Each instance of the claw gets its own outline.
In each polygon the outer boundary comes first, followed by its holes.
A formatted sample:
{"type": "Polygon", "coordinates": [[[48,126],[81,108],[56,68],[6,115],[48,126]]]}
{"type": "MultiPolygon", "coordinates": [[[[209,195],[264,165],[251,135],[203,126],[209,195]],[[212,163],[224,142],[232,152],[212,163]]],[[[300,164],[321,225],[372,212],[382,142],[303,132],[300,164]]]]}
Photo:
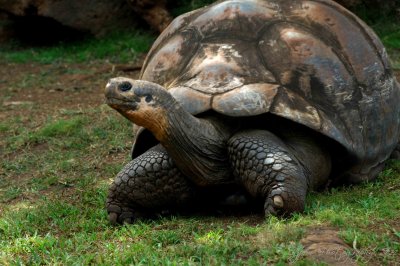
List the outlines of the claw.
{"type": "Polygon", "coordinates": [[[118,216],[117,213],[111,212],[110,214],[109,212],[108,218],[109,222],[113,225],[116,225],[117,223],[118,216]]]}
{"type": "Polygon", "coordinates": [[[273,202],[271,198],[267,198],[266,203],[265,201],[264,209],[265,215],[266,217],[271,216],[269,215],[276,216],[277,214],[277,212],[273,205],[273,202]]]}
{"type": "Polygon", "coordinates": [[[284,203],[282,197],[278,195],[277,195],[273,198],[273,202],[275,206],[279,208],[283,208],[284,207],[284,203]]]}
{"type": "Polygon", "coordinates": [[[133,223],[136,218],[136,212],[132,209],[128,207],[122,206],[118,203],[114,201],[112,202],[114,203],[109,203],[107,207],[108,217],[109,222],[113,225],[120,224],[129,223],[129,224],[133,223]]]}

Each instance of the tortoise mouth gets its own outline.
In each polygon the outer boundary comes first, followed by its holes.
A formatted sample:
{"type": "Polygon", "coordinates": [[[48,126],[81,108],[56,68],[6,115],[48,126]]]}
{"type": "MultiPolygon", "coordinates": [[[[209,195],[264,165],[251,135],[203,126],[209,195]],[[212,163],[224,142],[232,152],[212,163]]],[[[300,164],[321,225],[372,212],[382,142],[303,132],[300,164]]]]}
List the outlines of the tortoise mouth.
{"type": "Polygon", "coordinates": [[[133,110],[137,109],[138,104],[137,103],[137,102],[131,100],[118,98],[112,97],[108,97],[107,99],[106,97],[105,103],[115,109],[129,109],[133,110]]]}

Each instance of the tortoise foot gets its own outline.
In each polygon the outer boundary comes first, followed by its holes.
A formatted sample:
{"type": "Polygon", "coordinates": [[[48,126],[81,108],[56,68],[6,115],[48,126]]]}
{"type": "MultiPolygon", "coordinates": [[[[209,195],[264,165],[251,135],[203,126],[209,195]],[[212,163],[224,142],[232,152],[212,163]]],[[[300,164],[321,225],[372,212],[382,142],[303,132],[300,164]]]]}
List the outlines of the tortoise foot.
{"type": "Polygon", "coordinates": [[[233,136],[229,141],[229,154],[233,167],[236,178],[241,182],[251,195],[257,198],[261,198],[265,200],[264,207],[265,215],[287,216],[295,212],[302,212],[304,209],[306,193],[308,189],[308,183],[307,178],[301,165],[296,158],[280,139],[268,131],[253,130],[239,133],[233,136]]]}
{"type": "Polygon", "coordinates": [[[108,219],[109,221],[112,225],[123,224],[131,224],[135,222],[137,220],[143,218],[143,214],[134,210],[134,208],[127,207],[122,205],[121,204],[116,202],[112,202],[112,203],[107,204],[108,219]]]}
{"type": "Polygon", "coordinates": [[[265,216],[269,216],[271,215],[275,216],[279,215],[282,211],[285,204],[283,199],[282,196],[278,195],[271,197],[273,196],[267,197],[267,198],[264,205],[264,210],[265,216]]]}
{"type": "Polygon", "coordinates": [[[306,190],[300,191],[295,191],[295,189],[290,187],[285,187],[283,183],[279,186],[274,186],[266,198],[264,206],[264,212],[266,217],[271,215],[276,216],[285,216],[283,217],[289,216],[294,213],[304,212],[305,202],[305,198],[306,190]]]}

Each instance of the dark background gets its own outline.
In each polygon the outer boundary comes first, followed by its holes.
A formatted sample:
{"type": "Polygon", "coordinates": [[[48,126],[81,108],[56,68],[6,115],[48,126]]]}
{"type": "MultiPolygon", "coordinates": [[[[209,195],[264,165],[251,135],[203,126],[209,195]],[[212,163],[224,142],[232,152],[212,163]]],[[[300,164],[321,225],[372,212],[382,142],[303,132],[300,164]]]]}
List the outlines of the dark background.
{"type": "MultiPolygon", "coordinates": [[[[51,45],[78,40],[88,37],[101,38],[114,32],[128,29],[148,31],[155,34],[163,30],[175,16],[183,13],[214,2],[210,0],[188,0],[170,1],[164,0],[160,1],[148,0],[83,0],[79,1],[61,0],[0,0],[0,42],[6,43],[13,40],[25,45],[51,45]]],[[[400,0],[336,0],[341,4],[354,12],[371,25],[381,24],[387,22],[399,23],[400,13],[400,0]]]]}

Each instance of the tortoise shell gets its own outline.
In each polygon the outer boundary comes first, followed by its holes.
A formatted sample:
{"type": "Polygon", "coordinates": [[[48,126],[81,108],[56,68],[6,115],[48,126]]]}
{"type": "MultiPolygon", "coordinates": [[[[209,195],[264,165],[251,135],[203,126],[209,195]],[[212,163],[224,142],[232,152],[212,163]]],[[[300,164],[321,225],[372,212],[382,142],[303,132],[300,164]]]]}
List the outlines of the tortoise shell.
{"type": "MultiPolygon", "coordinates": [[[[210,110],[232,117],[254,116],[269,113],[291,120],[319,132],[341,144],[355,160],[352,173],[357,175],[356,179],[363,179],[362,175],[368,173],[388,157],[399,140],[400,100],[399,86],[393,76],[385,49],[373,31],[353,14],[341,6],[329,0],[246,0],[242,1],[222,1],[176,18],[154,43],[144,63],[140,78],[162,85],[191,113],[197,115],[210,110]]],[[[141,142],[139,133],[136,143],[141,142]]]]}

